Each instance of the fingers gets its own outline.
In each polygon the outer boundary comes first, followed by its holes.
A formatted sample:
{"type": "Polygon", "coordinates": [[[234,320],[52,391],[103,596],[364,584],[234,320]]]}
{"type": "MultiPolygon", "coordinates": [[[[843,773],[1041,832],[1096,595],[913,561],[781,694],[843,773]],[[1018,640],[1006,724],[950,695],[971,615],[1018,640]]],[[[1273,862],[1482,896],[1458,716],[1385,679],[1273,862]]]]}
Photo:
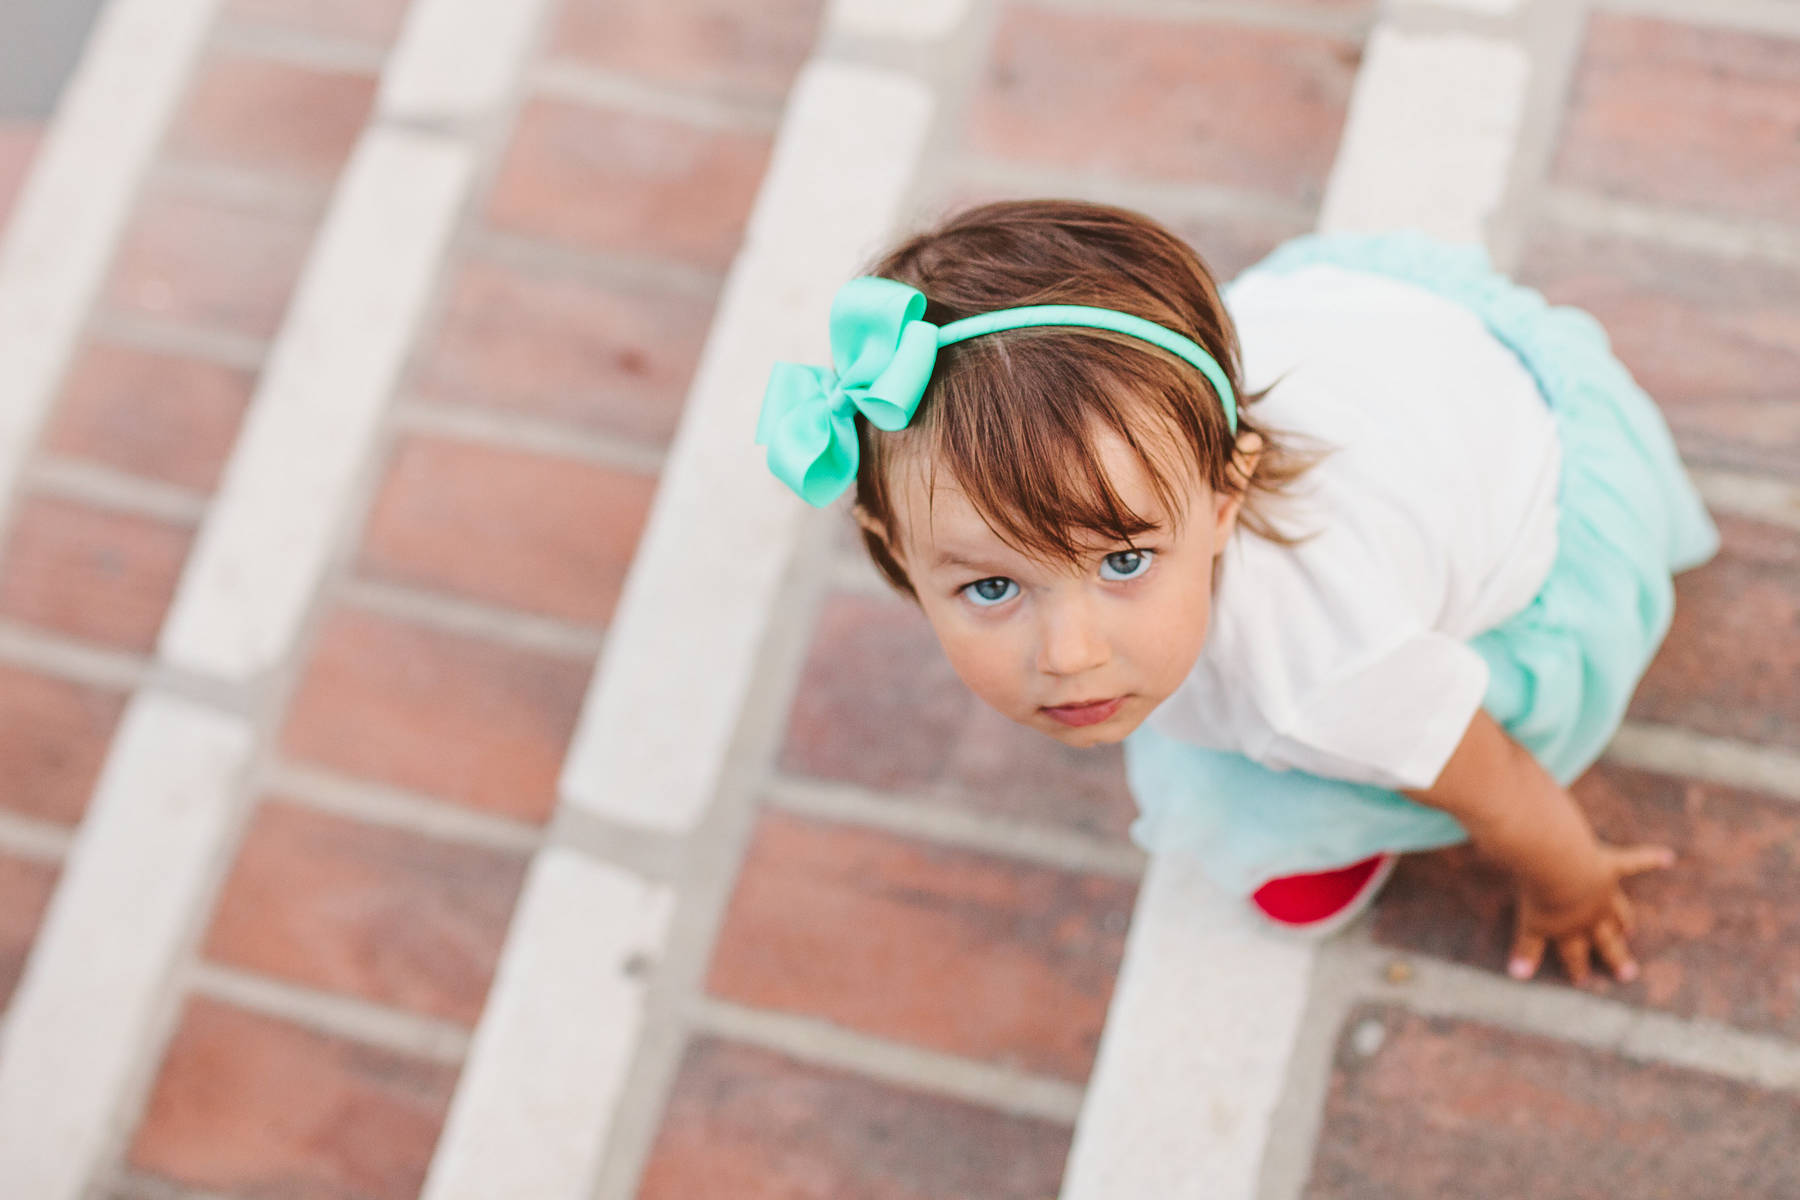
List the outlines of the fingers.
{"type": "Polygon", "coordinates": [[[1572,982],[1578,985],[1585,982],[1589,974],[1592,945],[1584,934],[1556,939],[1556,949],[1559,957],[1572,982]]]}
{"type": "Polygon", "coordinates": [[[1623,930],[1618,924],[1610,921],[1603,921],[1593,929],[1594,945],[1602,960],[1621,982],[1631,982],[1637,978],[1639,968],[1630,953],[1623,930]]]}
{"type": "Polygon", "coordinates": [[[1508,973],[1515,979],[1530,979],[1535,975],[1541,963],[1546,947],[1545,938],[1532,933],[1520,932],[1515,939],[1508,966],[1508,973]]]}
{"type": "Polygon", "coordinates": [[[1613,915],[1624,932],[1628,935],[1634,933],[1636,929],[1636,918],[1635,909],[1623,892],[1616,892],[1613,901],[1613,915]]]}
{"type": "Polygon", "coordinates": [[[1657,845],[1639,845],[1630,847],[1618,848],[1611,851],[1611,862],[1620,876],[1630,875],[1671,867],[1676,860],[1675,852],[1669,847],[1657,845]]]}

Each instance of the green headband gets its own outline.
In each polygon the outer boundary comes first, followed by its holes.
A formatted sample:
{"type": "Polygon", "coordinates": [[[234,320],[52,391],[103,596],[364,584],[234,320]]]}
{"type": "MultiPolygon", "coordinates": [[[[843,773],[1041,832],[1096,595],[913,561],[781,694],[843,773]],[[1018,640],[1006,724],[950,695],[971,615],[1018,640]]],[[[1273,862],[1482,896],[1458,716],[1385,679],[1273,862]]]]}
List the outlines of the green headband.
{"type": "Polygon", "coordinates": [[[939,348],[992,332],[1030,326],[1066,326],[1104,329],[1132,336],[1170,351],[1201,370],[1220,400],[1233,436],[1237,430],[1236,404],[1230,383],[1215,359],[1193,340],[1142,318],[1109,309],[1071,305],[1037,305],[989,311],[939,327],[921,319],[927,301],[922,293],[904,283],[879,277],[859,277],[845,284],[834,299],[828,327],[834,369],[783,362],[774,363],[764,397],[754,442],[767,446],[769,469],[808,503],[821,508],[836,499],[855,479],[859,456],[854,416],[858,410],[880,430],[894,432],[908,425],[930,380],[939,348]]]}

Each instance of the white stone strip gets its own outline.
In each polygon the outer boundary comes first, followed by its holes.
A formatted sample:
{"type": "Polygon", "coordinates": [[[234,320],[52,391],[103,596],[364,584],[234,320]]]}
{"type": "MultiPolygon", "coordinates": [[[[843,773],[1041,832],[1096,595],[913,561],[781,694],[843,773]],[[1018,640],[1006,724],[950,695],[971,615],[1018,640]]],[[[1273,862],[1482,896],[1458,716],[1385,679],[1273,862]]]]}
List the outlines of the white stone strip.
{"type": "Polygon", "coordinates": [[[57,824],[0,809],[0,854],[42,862],[61,863],[66,856],[74,836],[73,830],[57,824]]]}
{"type": "Polygon", "coordinates": [[[0,619],[0,663],[79,683],[125,692],[134,691],[148,675],[148,662],[137,656],[56,636],[40,629],[0,619]]]}
{"type": "Polygon", "coordinates": [[[102,12],[0,240],[0,527],[4,527],[19,471],[34,446],[138,193],[138,186],[178,101],[220,0],[114,0],[102,12]]]}
{"type": "Polygon", "coordinates": [[[727,281],[674,444],[562,776],[563,801],[620,823],[680,834],[693,829],[714,795],[746,694],[772,604],[809,509],[770,475],[752,440],[764,384],[773,361],[827,362],[827,320],[831,298],[891,227],[923,146],[935,101],[927,86],[906,74],[817,60],[801,71],[738,259],[727,281]]]}
{"type": "Polygon", "coordinates": [[[1800,485],[1780,479],[1718,470],[1690,468],[1689,474],[1709,508],[1715,512],[1749,517],[1800,531],[1800,485]]]}
{"type": "Polygon", "coordinates": [[[1080,1109],[1083,1089],[1074,1083],[893,1042],[842,1028],[828,1022],[746,1007],[704,996],[698,1003],[693,1024],[697,1030],[778,1052],[797,1061],[847,1072],[911,1090],[943,1095],[991,1109],[1065,1125],[1073,1123],[1080,1109]]]}
{"type": "Polygon", "coordinates": [[[1510,163],[1521,131],[1531,61],[1521,46],[1505,40],[1458,33],[1411,33],[1383,26],[1370,38],[1351,101],[1344,137],[1322,208],[1319,225],[1326,232],[1376,230],[1407,226],[1449,240],[1480,243],[1505,191],[1510,163]]]}
{"type": "Polygon", "coordinates": [[[207,509],[210,497],[201,492],[128,473],[101,464],[40,454],[26,474],[26,486],[32,491],[107,509],[140,515],[181,526],[198,526],[207,509]]]}
{"type": "Polygon", "coordinates": [[[1131,879],[1142,876],[1146,856],[1132,844],[1109,841],[1032,822],[987,815],[918,798],[899,799],[855,787],[793,778],[776,778],[764,790],[767,800],[781,810],[814,818],[857,825],[1059,869],[1131,879]]]}
{"type": "Polygon", "coordinates": [[[317,811],[432,838],[516,854],[532,854],[544,843],[543,831],[536,826],[448,802],[342,776],[305,765],[277,762],[264,771],[257,792],[298,802],[317,811]]]}
{"type": "Polygon", "coordinates": [[[1393,951],[1369,948],[1356,952],[1366,962],[1367,998],[1388,1001],[1418,1013],[1476,1021],[1519,1032],[1535,1034],[1638,1060],[1687,1068],[1767,1088],[1800,1092],[1800,1045],[1777,1037],[1746,1032],[1709,1020],[1683,1018],[1637,1007],[1552,982],[1519,983],[1493,971],[1416,956],[1405,958],[1412,971],[1406,983],[1389,983],[1383,979],[1383,967],[1396,956],[1393,951]]]}
{"type": "Polygon", "coordinates": [[[970,10],[969,0],[913,0],[899,5],[889,0],[831,0],[827,14],[827,29],[833,34],[859,37],[892,38],[916,41],[935,41],[945,38],[962,26],[970,10]]]}
{"type": "Polygon", "coordinates": [[[1621,728],[1606,751],[1606,760],[1622,765],[1663,774],[1694,778],[1726,786],[1761,792],[1800,801],[1800,755],[1788,750],[1709,736],[1676,727],[1630,722],[1621,728]]]}
{"type": "Polygon", "coordinates": [[[213,508],[187,566],[160,641],[161,656],[182,668],[240,684],[253,680],[285,659],[324,571],[330,550],[349,518],[356,478],[372,445],[377,423],[411,342],[472,173],[474,149],[449,138],[376,126],[365,132],[348,166],[268,363],[213,508]]]}
{"type": "Polygon", "coordinates": [[[461,1065],[470,1035],[453,1023],[387,1008],[352,997],[330,994],[238,969],[202,962],[192,967],[188,977],[194,992],[317,1032],[439,1063],[461,1065]]]}
{"type": "Polygon", "coordinates": [[[673,902],[669,890],[559,847],[550,847],[536,858],[423,1191],[423,1200],[585,1200],[597,1170],[643,1019],[646,982],[665,938],[673,902]]]}
{"type": "Polygon", "coordinates": [[[46,1200],[76,1200],[114,1132],[116,1106],[156,1027],[169,971],[207,899],[252,746],[252,731],[245,721],[154,692],[136,697],[118,730],[91,807],[78,832],[12,1006],[0,1048],[0,1195],[46,1200]]]}
{"type": "Polygon", "coordinates": [[[1311,942],[1275,935],[1258,924],[1245,902],[1218,891],[1186,856],[1153,857],[1144,882],[1064,1181],[1062,1200],[1110,1200],[1117,1197],[1156,1197],[1160,1200],[1233,1200],[1256,1196],[1268,1122],[1280,1098],[1306,996],[1316,949],[1311,942]]]}
{"type": "Polygon", "coordinates": [[[384,73],[376,107],[379,119],[446,127],[468,127],[472,133],[508,110],[520,74],[545,11],[548,0],[415,0],[408,12],[399,47],[384,73]]]}

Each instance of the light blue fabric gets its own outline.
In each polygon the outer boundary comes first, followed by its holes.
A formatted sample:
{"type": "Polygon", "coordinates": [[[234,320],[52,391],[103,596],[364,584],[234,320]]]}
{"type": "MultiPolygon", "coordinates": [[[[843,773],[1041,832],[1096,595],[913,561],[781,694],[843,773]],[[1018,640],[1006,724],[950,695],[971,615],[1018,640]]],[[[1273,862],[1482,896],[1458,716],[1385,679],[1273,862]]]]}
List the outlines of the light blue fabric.
{"type": "MultiPolygon", "coordinates": [[[[1377,273],[1427,288],[1474,310],[1530,371],[1552,410],[1563,449],[1556,556],[1545,583],[1528,608],[1469,642],[1491,669],[1483,707],[1565,785],[1596,760],[1622,720],[1632,694],[1667,631],[1675,602],[1671,574],[1700,564],[1717,552],[1718,534],[1680,460],[1658,408],[1614,356],[1599,322],[1577,308],[1548,306],[1540,294],[1497,275],[1479,247],[1441,243],[1411,232],[1367,235],[1312,235],[1287,242],[1251,272],[1289,272],[1319,263],[1377,273]]],[[[1239,755],[1192,746],[1157,733],[1145,724],[1124,741],[1128,780],[1141,812],[1130,834],[1148,852],[1196,854],[1219,885],[1245,896],[1272,877],[1335,868],[1384,851],[1429,849],[1467,840],[1455,819],[1379,787],[1266,768],[1239,755]]]]}

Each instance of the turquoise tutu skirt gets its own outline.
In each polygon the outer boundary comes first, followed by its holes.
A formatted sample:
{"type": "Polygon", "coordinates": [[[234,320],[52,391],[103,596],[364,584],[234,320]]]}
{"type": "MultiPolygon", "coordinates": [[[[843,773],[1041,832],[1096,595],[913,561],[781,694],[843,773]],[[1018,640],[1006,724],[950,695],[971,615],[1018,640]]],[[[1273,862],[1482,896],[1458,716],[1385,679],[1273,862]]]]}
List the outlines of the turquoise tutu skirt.
{"type": "MultiPolygon", "coordinates": [[[[1597,759],[1621,722],[1631,696],[1667,631],[1675,603],[1671,575],[1709,560],[1718,548],[1718,532],[1688,478],[1660,412],[1613,354],[1603,328],[1584,310],[1549,306],[1540,294],[1496,274],[1482,249],[1402,234],[1314,235],[1287,242],[1250,272],[1288,272],[1320,264],[1380,274],[1425,288],[1474,310],[1530,371],[1552,411],[1562,446],[1556,557],[1544,584],[1527,608],[1469,642],[1491,669],[1483,708],[1565,785],[1597,759]]],[[[1198,747],[1166,737],[1143,725],[1123,743],[1128,781],[1140,810],[1131,837],[1148,852],[1195,854],[1220,886],[1246,896],[1269,878],[1339,867],[1381,852],[1430,849],[1465,841],[1467,834],[1452,817],[1380,787],[1267,768],[1237,754],[1198,747]]]]}

